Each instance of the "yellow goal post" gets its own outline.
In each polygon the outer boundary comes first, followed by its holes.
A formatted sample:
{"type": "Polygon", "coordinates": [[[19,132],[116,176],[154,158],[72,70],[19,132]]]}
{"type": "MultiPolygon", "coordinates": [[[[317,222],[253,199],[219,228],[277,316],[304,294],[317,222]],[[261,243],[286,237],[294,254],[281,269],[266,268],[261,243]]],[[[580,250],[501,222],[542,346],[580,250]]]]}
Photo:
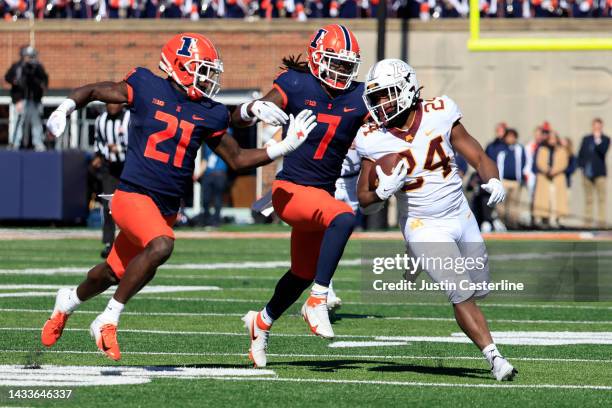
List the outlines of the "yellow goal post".
{"type": "Polygon", "coordinates": [[[612,50],[612,37],[608,37],[586,38],[582,37],[562,38],[526,38],[522,37],[512,38],[480,37],[480,19],[479,0],[470,0],[470,12],[469,19],[470,35],[467,46],[470,51],[490,52],[491,51],[583,51],[612,50]]]}

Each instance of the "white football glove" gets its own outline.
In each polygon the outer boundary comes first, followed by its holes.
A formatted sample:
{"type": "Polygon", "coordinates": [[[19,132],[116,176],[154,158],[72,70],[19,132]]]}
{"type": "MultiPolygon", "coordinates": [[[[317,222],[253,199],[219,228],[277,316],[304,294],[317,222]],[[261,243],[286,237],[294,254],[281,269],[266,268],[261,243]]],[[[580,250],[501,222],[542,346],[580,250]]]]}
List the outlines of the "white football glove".
{"type": "Polygon", "coordinates": [[[481,188],[491,194],[490,198],[487,203],[488,207],[493,207],[497,204],[501,203],[505,200],[506,192],[502,184],[499,179],[495,178],[490,178],[487,184],[481,184],[481,188]]]}
{"type": "Polygon", "coordinates": [[[296,150],[306,140],[308,135],[317,125],[316,117],[311,110],[305,109],[300,112],[296,117],[289,115],[289,126],[286,136],[282,141],[267,147],[266,151],[269,157],[273,160],[281,156],[284,156],[296,150]]]}
{"type": "Polygon", "coordinates": [[[270,125],[277,126],[286,124],[289,118],[287,114],[273,102],[257,100],[252,103],[250,109],[252,114],[258,119],[270,125]]]}
{"type": "Polygon", "coordinates": [[[60,104],[56,110],[52,112],[47,121],[46,125],[48,132],[57,138],[63,134],[65,130],[67,121],[66,117],[72,113],[76,107],[75,101],[71,99],[66,99],[60,104]]]}
{"type": "Polygon", "coordinates": [[[403,158],[394,168],[390,175],[386,175],[379,165],[376,166],[376,171],[379,182],[378,186],[375,192],[380,199],[384,201],[388,199],[404,186],[407,173],[407,162],[403,158]]]}

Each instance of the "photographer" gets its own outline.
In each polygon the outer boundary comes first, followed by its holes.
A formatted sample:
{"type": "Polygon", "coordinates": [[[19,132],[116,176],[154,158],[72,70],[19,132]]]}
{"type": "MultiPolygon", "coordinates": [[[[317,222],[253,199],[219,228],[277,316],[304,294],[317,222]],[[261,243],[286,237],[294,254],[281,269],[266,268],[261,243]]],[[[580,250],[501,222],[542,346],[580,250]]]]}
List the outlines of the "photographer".
{"type": "Polygon", "coordinates": [[[27,148],[33,146],[35,150],[41,151],[45,149],[43,141],[43,130],[41,118],[42,110],[41,99],[48,86],[48,76],[43,66],[37,59],[37,52],[32,46],[23,46],[20,51],[20,60],[12,65],[5,75],[5,80],[11,84],[11,96],[17,119],[12,139],[12,146],[17,149],[22,147],[27,148]]]}

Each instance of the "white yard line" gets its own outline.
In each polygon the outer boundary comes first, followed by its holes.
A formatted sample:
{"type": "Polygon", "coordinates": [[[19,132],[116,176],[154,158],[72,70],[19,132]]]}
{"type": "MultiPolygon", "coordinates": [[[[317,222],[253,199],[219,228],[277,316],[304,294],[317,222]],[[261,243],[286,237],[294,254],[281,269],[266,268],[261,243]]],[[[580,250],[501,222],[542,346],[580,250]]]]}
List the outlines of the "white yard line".
{"type": "MultiPolygon", "coordinates": [[[[230,313],[192,312],[190,313],[186,312],[122,312],[123,315],[148,316],[170,316],[201,317],[212,316],[219,317],[241,317],[245,313],[230,313]]],[[[489,319],[488,321],[492,323],[510,323],[533,324],[582,324],[611,325],[612,321],[595,321],[555,320],[531,320],[509,319],[489,319]]],[[[387,317],[365,316],[366,319],[381,320],[395,320],[418,321],[434,321],[455,322],[455,318],[435,317],[387,317]]],[[[25,313],[51,313],[52,309],[31,309],[9,308],[0,308],[0,312],[25,313]]],[[[74,313],[96,314],[100,313],[96,311],[78,311],[74,313]]]]}
{"type": "MultiPolygon", "coordinates": [[[[138,333],[149,334],[172,335],[174,336],[179,335],[183,335],[190,336],[188,335],[219,336],[247,336],[246,331],[238,333],[236,332],[223,332],[201,331],[183,331],[161,330],[137,329],[121,329],[121,333],[138,333]]],[[[24,328],[22,327],[0,327],[0,332],[3,331],[29,331],[40,332],[41,328],[37,327],[24,328]]],[[[274,333],[275,337],[315,337],[311,334],[296,334],[274,333]]],[[[341,335],[335,337],[340,338],[364,338],[369,339],[374,338],[374,336],[360,335],[341,335]]],[[[89,329],[73,328],[67,328],[63,331],[89,332],[89,329]]]]}
{"type": "MultiPolygon", "coordinates": [[[[361,359],[407,360],[465,360],[484,361],[482,356],[414,356],[402,354],[403,355],[374,355],[352,354],[301,354],[279,353],[267,353],[267,357],[290,358],[314,358],[319,359],[323,358],[330,359],[338,358],[361,359]]],[[[248,353],[229,353],[207,352],[126,352],[122,351],[122,355],[147,355],[166,356],[221,357],[248,357],[248,353]]],[[[601,363],[605,364],[612,363],[612,359],[591,359],[569,358],[507,357],[514,361],[543,362],[570,363],[601,363]]],[[[60,350],[51,350],[45,349],[44,354],[64,354],[87,355],[100,355],[100,351],[60,350]]],[[[0,349],[0,353],[32,353],[32,350],[12,349],[0,349]]]]}
{"type": "MultiPolygon", "coordinates": [[[[244,316],[244,313],[224,313],[202,312],[192,312],[194,313],[186,312],[132,312],[128,311],[120,313],[123,315],[144,316],[167,316],[178,317],[182,316],[187,317],[205,317],[209,316],[232,317],[240,317],[244,316]]],[[[0,308],[0,312],[15,313],[51,313],[53,309],[29,309],[7,308],[0,308]]],[[[83,314],[100,314],[100,311],[86,311],[80,310],[74,313],[83,314]]]]}
{"type": "MultiPolygon", "coordinates": [[[[165,264],[159,268],[165,270],[171,269],[178,270],[212,270],[235,269],[263,269],[286,268],[290,267],[290,260],[280,260],[275,261],[255,261],[199,263],[165,264]]],[[[75,266],[63,266],[65,267],[44,268],[0,269],[0,275],[44,275],[67,274],[83,274],[88,272],[89,267],[75,266]]],[[[500,254],[491,254],[488,259],[497,261],[536,260],[558,259],[561,257],[568,256],[568,252],[548,252],[544,253],[532,252],[524,253],[500,254]]],[[[612,256],[612,250],[601,250],[599,251],[589,251],[571,252],[573,258],[586,258],[596,256],[612,256]]],[[[347,267],[361,266],[363,261],[361,258],[353,258],[340,261],[340,266],[347,267]]],[[[256,276],[246,276],[242,278],[259,278],[256,276]]],[[[211,276],[212,275],[203,275],[204,277],[211,276]]]]}
{"type": "Polygon", "coordinates": [[[315,383],[345,384],[368,385],[389,385],[413,387],[430,387],[453,388],[503,388],[526,389],[569,389],[573,390],[580,389],[597,390],[612,391],[612,386],[590,385],[541,384],[532,384],[490,383],[448,383],[396,381],[354,380],[330,379],[285,378],[245,378],[237,377],[233,378],[229,377],[216,377],[212,379],[231,381],[277,381],[282,382],[315,383]]]}
{"type": "MultiPolygon", "coordinates": [[[[570,305],[548,304],[542,302],[542,304],[527,304],[505,303],[489,303],[483,302],[478,306],[487,308],[524,308],[547,309],[606,310],[612,310],[612,306],[580,305],[570,305]]],[[[267,299],[255,299],[233,298],[229,299],[221,298],[181,297],[164,297],[142,296],[133,299],[148,299],[159,300],[182,301],[207,302],[254,303],[258,303],[267,301],[267,299]]],[[[436,303],[432,302],[387,302],[365,301],[361,302],[357,301],[343,301],[342,305],[402,306],[402,305],[411,306],[426,306],[450,308],[450,304],[445,302],[440,302],[436,303]]],[[[338,290],[340,296],[345,291],[341,288],[338,290]]],[[[222,288],[225,290],[240,289],[238,288],[222,288]]]]}
{"type": "MultiPolygon", "coordinates": [[[[223,289],[217,286],[196,286],[174,285],[147,285],[139,292],[144,294],[149,293],[155,294],[164,293],[187,292],[210,291],[218,291],[223,289]]],[[[54,284],[0,284],[0,290],[10,290],[33,289],[40,289],[44,290],[65,288],[68,285],[54,284]]],[[[111,287],[107,292],[114,293],[115,289],[111,287]]]]}

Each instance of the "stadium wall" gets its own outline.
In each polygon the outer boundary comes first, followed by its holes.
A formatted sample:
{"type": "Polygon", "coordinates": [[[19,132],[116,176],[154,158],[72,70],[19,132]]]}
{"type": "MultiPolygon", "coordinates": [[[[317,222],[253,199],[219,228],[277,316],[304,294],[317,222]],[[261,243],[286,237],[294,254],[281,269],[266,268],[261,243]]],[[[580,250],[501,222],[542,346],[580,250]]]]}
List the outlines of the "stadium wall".
{"type": "MultiPolygon", "coordinates": [[[[571,137],[577,150],[581,138],[590,128],[591,118],[601,116],[612,131],[612,53],[604,51],[562,52],[469,52],[466,45],[469,37],[468,20],[446,20],[429,22],[411,21],[408,48],[409,61],[416,69],[426,97],[447,94],[457,101],[465,116],[464,124],[483,144],[492,137],[495,122],[504,121],[518,129],[522,142],[529,140],[536,125],[547,119],[562,137],[571,137]]],[[[291,21],[253,22],[222,20],[207,20],[194,23],[182,20],[150,21],[120,20],[99,22],[67,20],[47,21],[35,23],[32,31],[35,44],[50,75],[50,88],[67,89],[87,82],[105,80],[120,80],[133,66],[144,66],[155,70],[161,46],[171,34],[183,31],[198,31],[210,36],[220,49],[226,69],[223,79],[224,89],[269,89],[283,55],[304,53],[309,36],[322,22],[312,21],[302,24],[291,21]]],[[[612,35],[612,20],[547,20],[484,20],[481,24],[481,37],[599,37],[612,35]]],[[[20,46],[27,43],[30,37],[30,28],[26,22],[0,24],[0,69],[3,73],[16,58],[20,46]]],[[[342,22],[354,30],[360,42],[364,61],[361,71],[362,78],[376,57],[376,22],[372,20],[351,20],[342,22]]],[[[386,51],[387,57],[399,57],[401,53],[401,21],[388,21],[386,51]]],[[[571,200],[572,214],[582,214],[582,200],[571,200]]],[[[575,176],[572,192],[580,194],[582,187],[579,177],[575,176]]]]}

